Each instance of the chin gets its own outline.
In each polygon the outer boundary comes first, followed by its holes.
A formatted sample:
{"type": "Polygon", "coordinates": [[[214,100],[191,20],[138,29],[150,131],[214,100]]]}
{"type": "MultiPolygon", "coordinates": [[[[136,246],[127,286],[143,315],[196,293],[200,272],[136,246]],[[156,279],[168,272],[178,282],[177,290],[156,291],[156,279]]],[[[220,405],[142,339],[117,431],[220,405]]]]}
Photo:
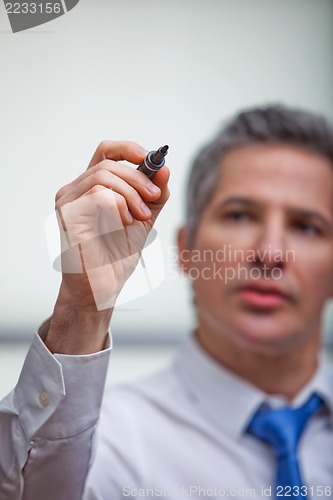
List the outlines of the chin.
{"type": "Polygon", "coordinates": [[[288,326],[278,322],[277,318],[269,317],[271,318],[264,317],[260,318],[254,318],[246,319],[234,326],[235,335],[240,343],[245,347],[249,349],[261,350],[265,352],[272,349],[276,352],[276,350],[285,350],[290,345],[295,343],[296,337],[295,333],[290,328],[290,323],[288,326]]]}

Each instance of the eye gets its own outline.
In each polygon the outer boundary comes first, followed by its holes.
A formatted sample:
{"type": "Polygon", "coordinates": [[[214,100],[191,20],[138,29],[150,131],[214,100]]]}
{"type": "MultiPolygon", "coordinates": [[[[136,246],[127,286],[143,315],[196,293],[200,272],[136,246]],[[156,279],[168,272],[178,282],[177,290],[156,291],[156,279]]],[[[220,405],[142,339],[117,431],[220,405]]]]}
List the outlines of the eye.
{"type": "Polygon", "coordinates": [[[239,210],[232,210],[230,211],[229,211],[224,214],[224,218],[228,220],[237,221],[243,221],[248,220],[251,218],[249,213],[245,212],[247,211],[239,210]]]}
{"type": "Polygon", "coordinates": [[[294,224],[296,229],[305,234],[311,236],[316,236],[320,234],[321,232],[320,227],[319,229],[316,225],[306,222],[302,221],[298,221],[294,224]]]}

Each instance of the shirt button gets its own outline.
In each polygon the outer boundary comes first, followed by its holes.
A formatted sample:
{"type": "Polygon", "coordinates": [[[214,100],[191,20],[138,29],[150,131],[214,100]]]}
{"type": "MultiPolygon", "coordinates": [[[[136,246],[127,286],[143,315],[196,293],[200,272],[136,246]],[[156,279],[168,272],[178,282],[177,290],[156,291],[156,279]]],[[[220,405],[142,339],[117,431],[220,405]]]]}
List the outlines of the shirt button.
{"type": "Polygon", "coordinates": [[[48,393],[44,391],[41,391],[39,394],[39,400],[41,405],[45,407],[49,405],[50,402],[48,393]]]}

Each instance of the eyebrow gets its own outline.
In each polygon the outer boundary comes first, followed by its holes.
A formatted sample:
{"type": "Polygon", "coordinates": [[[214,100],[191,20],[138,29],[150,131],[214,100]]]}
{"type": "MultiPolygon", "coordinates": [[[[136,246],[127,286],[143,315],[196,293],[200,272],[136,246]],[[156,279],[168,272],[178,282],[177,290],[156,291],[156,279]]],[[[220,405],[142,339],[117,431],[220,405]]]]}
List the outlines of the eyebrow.
{"type": "MultiPolygon", "coordinates": [[[[294,208],[289,208],[288,212],[294,215],[317,220],[323,224],[328,228],[332,230],[332,223],[323,215],[318,212],[313,210],[294,208]]],[[[262,206],[263,203],[252,200],[248,198],[242,197],[230,197],[218,204],[216,208],[218,211],[232,204],[239,204],[245,206],[251,207],[255,207],[262,206]]]]}
{"type": "Polygon", "coordinates": [[[217,207],[218,208],[223,208],[228,205],[234,203],[242,204],[247,205],[258,205],[258,202],[256,202],[250,199],[243,197],[230,197],[220,203],[217,207]]]}

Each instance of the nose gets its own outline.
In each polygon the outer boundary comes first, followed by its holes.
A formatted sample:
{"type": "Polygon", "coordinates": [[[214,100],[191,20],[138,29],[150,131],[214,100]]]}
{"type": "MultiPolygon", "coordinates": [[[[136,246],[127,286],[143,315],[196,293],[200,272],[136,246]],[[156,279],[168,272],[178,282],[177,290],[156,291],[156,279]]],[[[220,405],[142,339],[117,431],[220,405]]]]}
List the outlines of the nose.
{"type": "Polygon", "coordinates": [[[271,270],[276,269],[274,268],[284,269],[286,261],[286,235],[286,230],[283,218],[283,216],[279,214],[269,214],[263,218],[262,223],[259,227],[254,249],[256,258],[255,260],[256,266],[260,266],[265,267],[271,270]]]}

